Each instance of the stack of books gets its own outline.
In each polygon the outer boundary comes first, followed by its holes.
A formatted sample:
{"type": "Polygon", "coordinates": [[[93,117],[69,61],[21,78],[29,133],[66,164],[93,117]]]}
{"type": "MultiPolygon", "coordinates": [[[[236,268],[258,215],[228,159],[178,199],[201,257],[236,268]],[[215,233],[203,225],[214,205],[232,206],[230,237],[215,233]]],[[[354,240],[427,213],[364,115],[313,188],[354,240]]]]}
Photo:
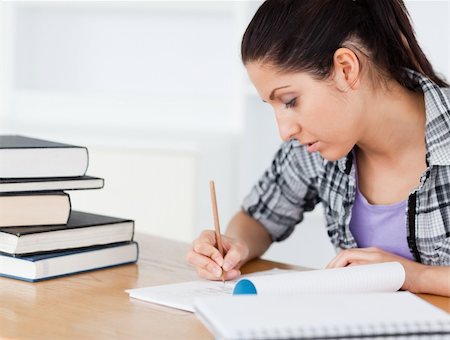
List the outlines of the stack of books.
{"type": "Polygon", "coordinates": [[[72,210],[70,198],[66,190],[99,189],[105,184],[102,178],[86,176],[89,159],[87,148],[21,136],[3,135],[0,139],[0,276],[9,277],[32,282],[65,275],[136,262],[138,257],[138,244],[133,242],[134,228],[134,220],[99,215],[72,210]]]}

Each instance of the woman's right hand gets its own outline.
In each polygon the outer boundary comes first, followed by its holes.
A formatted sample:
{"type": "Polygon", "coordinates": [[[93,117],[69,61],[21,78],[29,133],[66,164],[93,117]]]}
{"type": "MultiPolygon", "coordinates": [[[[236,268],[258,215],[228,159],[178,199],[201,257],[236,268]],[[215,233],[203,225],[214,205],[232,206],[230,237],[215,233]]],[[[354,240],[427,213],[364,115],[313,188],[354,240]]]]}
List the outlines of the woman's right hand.
{"type": "Polygon", "coordinates": [[[205,230],[194,240],[186,258],[188,263],[195,268],[199,277],[211,280],[221,280],[223,275],[223,280],[231,280],[240,276],[240,268],[245,262],[248,256],[249,252],[248,246],[244,242],[222,235],[222,243],[224,251],[224,256],[222,256],[217,248],[216,236],[214,230],[205,230]]]}

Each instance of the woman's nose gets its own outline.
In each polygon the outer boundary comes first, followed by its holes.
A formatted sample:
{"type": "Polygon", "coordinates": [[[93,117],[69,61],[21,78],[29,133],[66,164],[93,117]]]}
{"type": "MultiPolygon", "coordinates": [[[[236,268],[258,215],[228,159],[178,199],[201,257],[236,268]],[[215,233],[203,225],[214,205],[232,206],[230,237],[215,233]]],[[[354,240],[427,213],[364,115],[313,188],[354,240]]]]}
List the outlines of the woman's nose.
{"type": "Polygon", "coordinates": [[[281,117],[277,113],[276,118],[276,119],[280,136],[283,141],[287,141],[291,139],[297,134],[301,131],[301,129],[300,125],[296,122],[290,119],[281,117]]]}

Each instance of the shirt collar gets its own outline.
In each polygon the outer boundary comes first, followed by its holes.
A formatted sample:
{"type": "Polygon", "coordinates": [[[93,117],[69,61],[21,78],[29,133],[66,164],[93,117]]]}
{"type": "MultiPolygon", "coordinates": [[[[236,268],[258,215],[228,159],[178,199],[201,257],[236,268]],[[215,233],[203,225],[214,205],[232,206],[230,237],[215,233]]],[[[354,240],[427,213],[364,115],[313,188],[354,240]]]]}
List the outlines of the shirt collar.
{"type": "MultiPolygon", "coordinates": [[[[426,155],[427,161],[429,165],[450,165],[450,101],[443,89],[439,87],[428,78],[413,70],[406,69],[409,76],[417,82],[417,86],[421,89],[424,94],[426,118],[426,131],[425,133],[427,154],[426,155]]],[[[450,89],[447,89],[448,93],[450,94],[450,89]]]]}
{"type": "Polygon", "coordinates": [[[344,157],[338,160],[337,163],[339,170],[344,173],[348,175],[350,174],[353,164],[353,150],[352,150],[344,157]]]}

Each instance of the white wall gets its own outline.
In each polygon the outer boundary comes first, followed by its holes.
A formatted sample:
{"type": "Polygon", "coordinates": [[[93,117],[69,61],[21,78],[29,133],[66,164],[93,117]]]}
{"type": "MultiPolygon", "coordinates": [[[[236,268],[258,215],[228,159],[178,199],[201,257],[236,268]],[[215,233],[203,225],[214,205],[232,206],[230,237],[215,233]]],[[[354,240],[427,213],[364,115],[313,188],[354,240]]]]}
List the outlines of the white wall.
{"type": "Polygon", "coordinates": [[[10,96],[9,92],[11,88],[11,84],[10,82],[11,78],[9,64],[10,66],[10,55],[8,52],[7,48],[10,44],[12,37],[8,30],[9,24],[9,20],[10,16],[7,8],[3,2],[0,2],[0,126],[5,126],[5,121],[8,115],[8,111],[10,107],[10,96]]]}
{"type": "Polygon", "coordinates": [[[15,13],[14,76],[16,94],[13,105],[16,122],[61,125],[87,124],[91,127],[102,127],[106,124],[110,127],[134,128],[138,127],[174,131],[208,130],[229,131],[237,126],[232,114],[234,77],[237,60],[233,37],[234,18],[231,6],[211,5],[200,6],[193,3],[179,3],[179,7],[163,2],[137,3],[118,2],[50,3],[17,4],[15,13]]]}
{"type": "Polygon", "coordinates": [[[228,2],[154,2],[25,2],[3,3],[8,21],[1,24],[6,38],[1,44],[13,83],[7,85],[6,76],[1,82],[9,101],[0,129],[4,133],[18,133],[70,143],[86,145],[90,151],[91,161],[88,173],[105,178],[105,188],[100,191],[73,192],[72,197],[73,208],[137,219],[137,230],[189,241],[202,229],[211,226],[212,219],[208,188],[209,179],[216,179],[223,226],[238,207],[238,197],[233,187],[237,177],[237,139],[242,126],[239,91],[243,77],[238,50],[240,35],[240,4],[228,2]]]}
{"type": "Polygon", "coordinates": [[[410,0],[406,2],[406,6],[411,16],[416,35],[420,45],[436,71],[450,81],[450,0],[410,0]]]}
{"type": "MultiPolygon", "coordinates": [[[[221,221],[223,226],[238,208],[243,197],[268,165],[280,142],[270,106],[263,104],[250,84],[239,59],[240,38],[260,1],[148,2],[0,2],[0,133],[18,133],[89,146],[91,159],[89,174],[105,177],[105,188],[101,190],[78,192],[71,195],[74,208],[136,219],[138,231],[189,241],[202,229],[212,224],[208,187],[209,178],[216,180],[221,221]]],[[[419,40],[436,69],[450,79],[449,22],[450,1],[408,1],[407,5],[413,19],[419,40]]],[[[334,253],[326,235],[321,210],[306,214],[305,220],[289,239],[272,247],[267,254],[266,258],[317,267],[324,266],[334,253]]]]}

